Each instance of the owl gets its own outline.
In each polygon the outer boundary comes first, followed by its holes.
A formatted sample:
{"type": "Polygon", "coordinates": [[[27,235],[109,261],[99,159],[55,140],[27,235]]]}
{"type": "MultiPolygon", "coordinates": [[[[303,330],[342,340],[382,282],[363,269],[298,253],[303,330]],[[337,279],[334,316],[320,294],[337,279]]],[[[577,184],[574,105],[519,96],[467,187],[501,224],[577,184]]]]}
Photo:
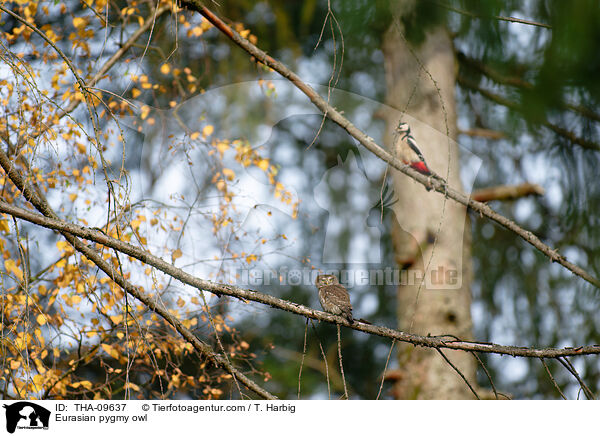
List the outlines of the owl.
{"type": "Polygon", "coordinates": [[[353,322],[352,311],[352,307],[347,289],[343,286],[339,284],[338,278],[334,275],[317,275],[315,284],[318,290],[320,303],[324,311],[337,315],[342,315],[351,323],[353,322]]]}

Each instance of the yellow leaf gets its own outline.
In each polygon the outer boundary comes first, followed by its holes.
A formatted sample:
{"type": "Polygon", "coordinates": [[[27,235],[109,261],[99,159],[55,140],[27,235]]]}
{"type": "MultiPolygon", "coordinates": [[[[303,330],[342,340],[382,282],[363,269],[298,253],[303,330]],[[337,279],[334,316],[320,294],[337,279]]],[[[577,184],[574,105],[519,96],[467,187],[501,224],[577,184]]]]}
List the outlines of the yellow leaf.
{"type": "Polygon", "coordinates": [[[85,19],[80,17],[76,17],[74,18],[73,19],[73,26],[76,28],[83,28],[85,27],[87,23],[85,19]]]}
{"type": "Polygon", "coordinates": [[[0,220],[0,231],[2,231],[5,233],[9,233],[10,229],[9,228],[8,221],[6,220],[0,220]]]}
{"type": "Polygon", "coordinates": [[[16,278],[20,281],[24,280],[23,279],[23,273],[19,267],[18,267],[13,259],[6,259],[4,263],[5,268],[8,273],[10,273],[14,274],[16,278]]]}
{"type": "Polygon", "coordinates": [[[34,333],[39,342],[41,347],[43,347],[45,343],[45,340],[40,329],[38,328],[37,327],[34,331],[34,333]]]}
{"type": "Polygon", "coordinates": [[[145,120],[148,116],[151,110],[149,106],[145,105],[141,107],[141,115],[140,115],[142,120],[145,120]]]}
{"type": "Polygon", "coordinates": [[[40,325],[42,325],[46,324],[46,319],[45,315],[41,314],[39,314],[36,318],[37,323],[40,325]]]}
{"type": "Polygon", "coordinates": [[[235,172],[233,170],[226,168],[224,168],[222,172],[225,178],[226,177],[229,181],[233,180],[235,176],[235,172]]]}
{"type": "Polygon", "coordinates": [[[46,372],[47,371],[42,361],[41,360],[36,358],[35,360],[34,358],[34,362],[36,366],[37,371],[42,374],[46,372]]]}
{"type": "Polygon", "coordinates": [[[262,170],[266,172],[269,166],[269,159],[261,159],[257,164],[257,166],[262,170]]]}
{"type": "Polygon", "coordinates": [[[112,315],[114,316],[110,316],[111,321],[116,324],[120,324],[123,319],[123,315],[112,315]]]}
{"type": "Polygon", "coordinates": [[[73,193],[71,194],[69,194],[69,200],[72,202],[77,198],[77,194],[73,193]]]}
{"type": "Polygon", "coordinates": [[[125,388],[129,388],[132,389],[137,392],[137,391],[141,391],[140,390],[139,386],[133,383],[129,382],[128,381],[125,385],[125,388]]]}
{"type": "Polygon", "coordinates": [[[180,297],[179,297],[176,304],[177,304],[177,306],[181,308],[182,307],[185,305],[185,301],[180,297]]]}
{"type": "Polygon", "coordinates": [[[160,69],[161,73],[165,75],[169,73],[171,69],[169,64],[165,63],[160,67],[160,69]]]}
{"type": "Polygon", "coordinates": [[[35,392],[41,390],[42,386],[43,386],[45,381],[45,377],[41,374],[37,374],[32,377],[33,386],[32,387],[35,392]]]}
{"type": "Polygon", "coordinates": [[[222,154],[229,149],[230,146],[229,143],[228,143],[224,141],[220,141],[216,146],[220,154],[222,154]]]}
{"type": "Polygon", "coordinates": [[[203,129],[203,131],[202,132],[204,137],[207,137],[211,135],[214,131],[214,127],[211,125],[206,125],[203,129]]]}
{"type": "Polygon", "coordinates": [[[181,257],[182,257],[182,251],[180,249],[176,249],[176,250],[172,252],[172,261],[173,261],[181,257]]]}
{"type": "Polygon", "coordinates": [[[131,93],[133,98],[137,98],[141,93],[141,91],[140,90],[136,88],[132,88],[131,93]]]}
{"type": "Polygon", "coordinates": [[[101,344],[102,349],[108,354],[112,357],[116,359],[119,359],[119,354],[111,345],[105,344],[101,344]]]}
{"type": "Polygon", "coordinates": [[[10,363],[10,367],[12,370],[16,370],[17,369],[21,366],[21,362],[17,360],[12,360],[10,363]]]}
{"type": "Polygon", "coordinates": [[[194,132],[190,135],[190,139],[195,140],[200,136],[200,132],[196,132],[198,131],[194,132]]]}

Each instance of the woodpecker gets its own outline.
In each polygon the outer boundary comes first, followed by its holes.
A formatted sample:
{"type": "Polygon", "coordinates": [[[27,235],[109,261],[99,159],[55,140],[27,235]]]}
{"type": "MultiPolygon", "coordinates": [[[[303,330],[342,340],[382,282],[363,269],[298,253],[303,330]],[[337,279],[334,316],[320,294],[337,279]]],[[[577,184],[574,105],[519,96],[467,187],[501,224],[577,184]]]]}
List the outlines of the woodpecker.
{"type": "Polygon", "coordinates": [[[419,149],[416,141],[412,135],[408,123],[400,123],[395,131],[396,135],[395,139],[394,150],[398,157],[407,165],[408,165],[423,175],[429,176],[433,175],[426,163],[424,157],[419,149]]]}

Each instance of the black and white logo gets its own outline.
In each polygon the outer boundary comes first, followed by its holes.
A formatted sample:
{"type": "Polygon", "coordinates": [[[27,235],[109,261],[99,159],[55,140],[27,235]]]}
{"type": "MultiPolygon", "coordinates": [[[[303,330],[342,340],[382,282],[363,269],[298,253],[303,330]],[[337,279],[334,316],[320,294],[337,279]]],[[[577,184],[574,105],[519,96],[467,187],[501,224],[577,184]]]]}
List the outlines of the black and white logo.
{"type": "Polygon", "coordinates": [[[32,402],[21,401],[8,405],[4,405],[6,417],[6,428],[9,433],[14,433],[16,429],[48,429],[51,412],[45,408],[32,402]]]}

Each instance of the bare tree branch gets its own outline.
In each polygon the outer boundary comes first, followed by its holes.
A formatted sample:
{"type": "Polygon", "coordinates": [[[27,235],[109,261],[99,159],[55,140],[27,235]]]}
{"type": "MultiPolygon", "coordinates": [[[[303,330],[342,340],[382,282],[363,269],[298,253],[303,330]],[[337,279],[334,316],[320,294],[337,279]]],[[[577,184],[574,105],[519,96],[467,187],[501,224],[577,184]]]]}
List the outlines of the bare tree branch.
{"type": "Polygon", "coordinates": [[[473,128],[465,130],[459,130],[459,134],[475,137],[484,137],[482,138],[497,140],[506,138],[506,134],[503,132],[488,129],[480,128],[473,128]]]}
{"type": "Polygon", "coordinates": [[[482,368],[488,380],[489,381],[496,400],[500,399],[499,398],[498,393],[492,378],[486,366],[483,362],[478,355],[478,354],[473,352],[472,354],[478,362],[482,368]]]}
{"type": "Polygon", "coordinates": [[[555,380],[549,368],[545,362],[544,358],[540,359],[550,379],[562,398],[566,400],[567,400],[566,396],[565,396],[555,380]]]}
{"type": "Polygon", "coordinates": [[[577,371],[570,362],[566,356],[557,359],[576,379],[580,385],[585,394],[587,399],[595,399],[596,396],[580,377],[577,371]]]}
{"type": "MultiPolygon", "coordinates": [[[[348,328],[424,347],[441,348],[524,357],[545,358],[553,358],[593,354],[600,354],[600,345],[583,346],[574,348],[570,347],[560,349],[548,348],[532,348],[500,345],[491,343],[464,341],[442,336],[438,337],[413,335],[385,327],[364,323],[356,320],[351,324],[343,317],[320,311],[266,294],[232,285],[217,283],[196,277],[141,249],[130,244],[113,238],[98,230],[69,223],[54,218],[46,217],[0,201],[0,213],[6,213],[29,222],[70,235],[96,242],[135,258],[192,287],[219,295],[225,295],[240,299],[253,301],[302,316],[334,324],[338,323],[348,328]]],[[[145,303],[149,298],[135,289],[136,296],[140,296],[145,303]]],[[[2,155],[0,151],[0,164],[2,155]]]]}
{"type": "Polygon", "coordinates": [[[539,196],[544,195],[545,191],[539,184],[524,183],[517,185],[504,185],[485,188],[476,190],[472,192],[471,197],[475,200],[481,202],[487,202],[495,200],[504,201],[509,200],[513,200],[524,197],[534,195],[539,196]]]}
{"type": "Polygon", "coordinates": [[[478,394],[473,387],[466,377],[459,368],[456,367],[442,351],[438,348],[436,348],[436,350],[442,357],[457,373],[464,381],[467,385],[471,391],[478,400],[482,400],[481,399],[478,394]]]}
{"type": "Polygon", "coordinates": [[[346,381],[344,372],[342,355],[341,348],[341,328],[339,324],[336,325],[337,329],[337,335],[338,355],[340,370],[344,391],[344,398],[345,400],[349,400],[349,398],[346,381]]]}
{"type": "Polygon", "coordinates": [[[550,25],[543,23],[537,22],[530,20],[523,19],[511,17],[499,16],[491,16],[487,17],[470,12],[437,2],[433,2],[439,6],[460,14],[474,18],[485,18],[489,19],[492,18],[497,20],[529,25],[540,27],[548,29],[553,29],[550,25]]]}
{"type": "MultiPolygon", "coordinates": [[[[510,76],[506,76],[495,70],[488,65],[476,59],[472,58],[461,52],[457,52],[457,57],[460,62],[478,71],[487,77],[500,84],[512,86],[523,89],[530,90],[534,88],[533,84],[524,80],[519,77],[510,76]]],[[[600,121],[600,115],[585,106],[561,102],[560,107],[564,109],[570,110],[595,121],[600,121]]]]}
{"type": "MultiPolygon", "coordinates": [[[[504,97],[495,94],[490,91],[483,88],[473,81],[461,75],[456,78],[458,83],[478,93],[489,100],[494,102],[500,105],[505,106],[515,111],[522,112],[521,106],[517,103],[504,97]]],[[[568,130],[551,123],[548,121],[542,121],[541,125],[553,131],[559,135],[567,139],[574,144],[576,144],[586,149],[598,151],[600,150],[600,145],[594,142],[578,136],[574,133],[568,130]]]]}

